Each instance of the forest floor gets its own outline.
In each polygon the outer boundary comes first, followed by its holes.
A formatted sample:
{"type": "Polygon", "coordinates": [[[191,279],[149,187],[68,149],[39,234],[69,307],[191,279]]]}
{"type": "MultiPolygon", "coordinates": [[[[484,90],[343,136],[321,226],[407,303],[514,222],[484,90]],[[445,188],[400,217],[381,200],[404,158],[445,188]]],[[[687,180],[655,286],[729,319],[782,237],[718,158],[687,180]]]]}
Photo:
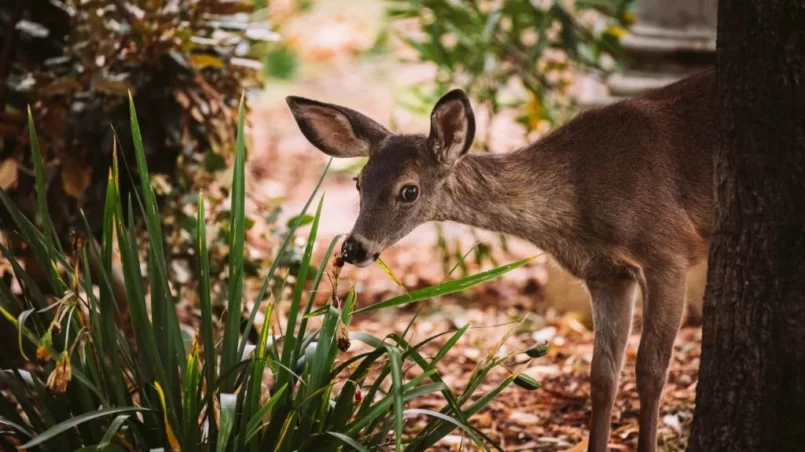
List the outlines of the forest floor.
{"type": "MultiPolygon", "coordinates": [[[[525,319],[503,347],[522,350],[544,339],[552,344],[549,355],[519,364],[544,386],[535,392],[512,386],[470,420],[506,451],[533,450],[584,450],[590,407],[589,369],[594,336],[578,317],[544,301],[543,292],[550,262],[542,256],[530,264],[467,294],[425,302],[409,333],[414,341],[470,323],[474,325],[439,365],[440,374],[452,389],[460,390],[474,367],[516,322],[525,319]]],[[[297,128],[283,100],[286,95],[298,95],[349,106],[387,125],[393,120],[397,131],[427,131],[427,116],[415,115],[396,104],[405,87],[432,80],[433,69],[416,63],[398,63],[400,53],[359,57],[355,56],[370,47],[377,29],[377,8],[363,1],[336,8],[319,8],[286,27],[286,36],[294,40],[301,58],[299,74],[291,83],[270,80],[261,101],[252,107],[251,126],[253,145],[249,160],[250,196],[258,200],[284,199],[285,216],[298,214],[329,160],[306,141],[297,128]]],[[[661,409],[659,436],[662,451],[684,450],[692,415],[700,351],[701,329],[684,325],[678,336],[661,409]]],[[[441,281],[444,276],[433,225],[423,225],[381,256],[408,290],[441,281]]],[[[351,178],[359,169],[361,162],[334,160],[320,192],[325,194],[319,236],[322,249],[332,236],[349,232],[358,212],[358,196],[351,178]]],[[[613,417],[610,447],[614,450],[636,450],[638,410],[634,368],[641,318],[637,312],[613,417]]],[[[354,284],[362,305],[401,291],[378,266],[360,269],[345,267],[340,288],[354,284]]],[[[381,336],[405,330],[416,309],[404,308],[396,310],[382,310],[356,316],[349,329],[381,336]]],[[[494,152],[505,152],[523,145],[523,133],[509,116],[500,115],[488,130],[494,152]]],[[[454,224],[446,224],[444,234],[460,241],[467,251],[477,240],[495,236],[454,224]]],[[[540,253],[526,242],[510,241],[509,253],[495,252],[501,264],[540,253]]],[[[471,443],[457,433],[440,442],[439,450],[472,450],[471,443]]],[[[414,406],[431,408],[444,404],[439,395],[428,399],[416,399],[414,406]]],[[[503,369],[488,376],[490,388],[507,376],[503,369]]],[[[424,352],[433,354],[444,341],[435,341],[424,352]]],[[[415,430],[419,421],[411,418],[405,428],[415,430]]]]}

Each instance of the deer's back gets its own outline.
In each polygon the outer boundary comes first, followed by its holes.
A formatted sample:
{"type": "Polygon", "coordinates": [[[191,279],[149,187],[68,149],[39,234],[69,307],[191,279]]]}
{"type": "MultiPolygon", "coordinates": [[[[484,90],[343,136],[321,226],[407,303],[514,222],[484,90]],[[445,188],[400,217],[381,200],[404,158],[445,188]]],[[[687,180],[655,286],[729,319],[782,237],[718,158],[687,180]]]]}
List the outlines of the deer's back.
{"type": "MultiPolygon", "coordinates": [[[[688,259],[690,265],[706,257],[713,213],[713,185],[712,176],[713,154],[717,145],[715,105],[715,76],[712,70],[686,79],[647,95],[583,113],[536,145],[532,151],[542,155],[532,160],[534,166],[553,160],[571,187],[575,217],[572,231],[576,243],[587,248],[573,251],[576,256],[604,255],[643,267],[666,260],[688,259]]],[[[571,271],[581,272],[576,263],[568,262],[571,271]]]]}

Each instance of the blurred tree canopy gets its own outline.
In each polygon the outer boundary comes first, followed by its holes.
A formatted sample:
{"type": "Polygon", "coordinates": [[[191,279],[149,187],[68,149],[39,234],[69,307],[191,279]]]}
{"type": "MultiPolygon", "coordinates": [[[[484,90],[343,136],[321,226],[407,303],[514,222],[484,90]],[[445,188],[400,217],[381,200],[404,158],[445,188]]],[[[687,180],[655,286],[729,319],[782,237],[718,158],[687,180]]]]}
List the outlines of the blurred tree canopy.
{"type": "Polygon", "coordinates": [[[423,108],[427,108],[451,86],[462,86],[492,116],[505,107],[518,109],[521,113],[519,120],[528,130],[534,130],[543,121],[550,125],[560,122],[569,105],[567,91],[573,74],[582,70],[605,73],[615,68],[623,56],[619,47],[619,38],[625,31],[624,27],[632,21],[631,0],[578,0],[574,1],[490,0],[391,0],[390,14],[393,19],[414,21],[413,30],[404,31],[401,37],[415,52],[420,61],[433,63],[437,67],[436,90],[422,93],[423,108]],[[502,95],[513,85],[517,85],[527,96],[502,95]]]}
{"type": "MultiPolygon", "coordinates": [[[[64,236],[70,228],[83,225],[78,209],[83,209],[94,231],[100,231],[105,185],[116,134],[122,163],[134,164],[126,99],[131,92],[140,113],[144,150],[153,173],[178,174],[176,196],[191,190],[191,171],[200,166],[212,171],[226,167],[226,157],[234,145],[237,104],[245,88],[260,88],[263,68],[253,44],[276,39],[266,22],[252,23],[255,7],[251,0],[0,0],[0,116],[2,147],[0,151],[0,188],[12,191],[19,206],[32,217],[36,209],[27,132],[23,122],[28,105],[35,120],[48,180],[48,194],[57,231],[64,236]]],[[[137,184],[124,167],[120,182],[124,201],[137,184]]]]}

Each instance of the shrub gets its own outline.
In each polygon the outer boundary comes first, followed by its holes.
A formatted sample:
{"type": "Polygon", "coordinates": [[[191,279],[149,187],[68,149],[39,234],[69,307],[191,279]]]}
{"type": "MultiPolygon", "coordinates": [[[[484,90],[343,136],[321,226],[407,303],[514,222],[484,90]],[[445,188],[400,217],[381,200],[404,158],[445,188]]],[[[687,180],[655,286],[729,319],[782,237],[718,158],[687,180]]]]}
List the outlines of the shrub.
{"type": "MultiPolygon", "coordinates": [[[[396,306],[466,289],[525,264],[526,260],[409,293],[355,311],[356,293],[350,290],[343,300],[334,295],[327,305],[314,311],[312,299],[320,284],[337,239],[332,240],[322,263],[314,271],[310,261],[323,203],[318,203],[298,273],[283,334],[275,335],[270,319],[277,302],[267,290],[278,264],[271,267],[246,323],[242,325],[244,222],[244,106],[241,100],[236,149],[235,174],[231,195],[230,241],[227,319],[222,333],[214,330],[203,196],[199,196],[196,242],[201,320],[199,332],[183,334],[168,283],[159,212],[151,186],[134,105],[129,99],[131,130],[142,192],[123,209],[118,188],[120,175],[115,159],[108,176],[100,247],[75,232],[71,250],[63,250],[49,217],[39,148],[30,113],[28,120],[37,183],[40,228],[23,216],[4,191],[0,199],[13,217],[12,229],[31,249],[47,272],[46,278],[53,292],[63,296],[50,304],[5,246],[1,246],[23,291],[15,297],[6,281],[0,279],[0,313],[18,329],[21,351],[33,360],[28,367],[0,371],[0,381],[5,387],[0,398],[0,448],[35,450],[237,450],[315,451],[351,448],[364,451],[389,441],[398,450],[424,451],[457,427],[485,450],[490,440],[467,420],[513,382],[531,390],[538,384],[515,371],[485,395],[477,390],[491,369],[504,364],[507,357],[490,356],[476,367],[464,392],[452,393],[435,369],[469,326],[412,344],[396,333],[381,339],[347,329],[354,314],[396,306]],[[131,316],[120,316],[110,283],[114,242],[119,250],[131,316]],[[139,207],[148,233],[147,277],[143,274],[134,222],[134,205],[139,207]],[[406,402],[431,393],[442,393],[446,403],[440,411],[405,408],[406,402]],[[403,420],[408,415],[427,415],[432,420],[415,435],[403,435],[403,420]],[[266,319],[253,346],[246,342],[258,311],[268,294],[266,319]],[[371,350],[345,360],[338,353],[352,341],[363,341],[371,350]],[[420,353],[422,346],[445,334],[450,337],[435,356],[429,359],[420,353]],[[100,271],[92,272],[88,263],[90,253],[102,262],[100,271]],[[406,378],[402,368],[414,366],[422,370],[417,377],[406,378]],[[320,317],[321,328],[308,328],[312,317],[320,317]],[[123,334],[123,323],[131,325],[133,339],[123,334]],[[314,275],[308,292],[304,286],[309,272],[314,275]]],[[[277,253],[283,253],[315,196],[315,190],[277,253]]]]}
{"type": "Polygon", "coordinates": [[[603,75],[614,69],[613,65],[625,57],[619,46],[619,37],[625,32],[624,27],[633,20],[628,10],[633,0],[577,0],[569,2],[521,0],[392,0],[389,14],[393,19],[413,21],[413,31],[401,33],[400,37],[413,51],[418,60],[430,63],[436,67],[436,90],[420,93],[424,106],[429,106],[450,87],[460,86],[493,116],[505,108],[514,108],[519,112],[518,120],[529,132],[541,125],[554,125],[562,123],[572,111],[568,89],[574,73],[582,71],[595,71],[603,75]],[[604,55],[616,60],[607,62],[604,55]],[[512,85],[519,88],[512,93],[512,85]]]}
{"type": "MultiPolygon", "coordinates": [[[[48,180],[47,188],[52,210],[50,215],[63,243],[67,242],[69,229],[82,228],[82,216],[86,216],[94,233],[99,234],[103,216],[104,186],[116,132],[125,143],[129,143],[127,92],[132,92],[144,126],[143,147],[152,173],[174,176],[175,188],[163,194],[168,213],[206,172],[225,167],[232,154],[239,93],[244,89],[262,87],[261,45],[265,49],[276,36],[265,21],[257,20],[254,2],[237,0],[186,0],[178,1],[104,0],[15,0],[0,2],[0,42],[4,54],[0,70],[0,82],[8,88],[0,90],[0,117],[0,135],[4,140],[0,158],[6,170],[0,186],[10,192],[19,208],[30,217],[36,214],[32,177],[22,169],[31,167],[24,130],[26,105],[30,104],[40,130],[39,139],[48,180]]],[[[130,189],[138,189],[139,183],[124,177],[119,184],[124,204],[130,189]]],[[[135,159],[132,153],[121,153],[122,167],[135,159]]]]}

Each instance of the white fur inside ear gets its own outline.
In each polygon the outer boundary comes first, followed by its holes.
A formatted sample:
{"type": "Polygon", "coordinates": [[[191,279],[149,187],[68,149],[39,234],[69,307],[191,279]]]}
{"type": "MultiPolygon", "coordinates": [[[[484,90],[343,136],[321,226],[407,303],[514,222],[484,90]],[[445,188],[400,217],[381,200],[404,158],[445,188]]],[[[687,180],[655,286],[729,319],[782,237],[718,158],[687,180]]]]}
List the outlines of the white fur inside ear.
{"type": "Polygon", "coordinates": [[[431,120],[439,139],[438,146],[434,150],[438,152],[441,160],[447,163],[452,163],[459,158],[465,146],[467,131],[467,121],[463,103],[460,101],[451,101],[441,106],[433,112],[431,120]]]}
{"type": "Polygon", "coordinates": [[[369,142],[361,139],[356,135],[352,126],[348,118],[344,115],[336,110],[330,108],[315,106],[311,106],[304,109],[303,115],[316,132],[322,143],[334,153],[343,156],[364,156],[369,154],[370,146],[369,142]]]}

